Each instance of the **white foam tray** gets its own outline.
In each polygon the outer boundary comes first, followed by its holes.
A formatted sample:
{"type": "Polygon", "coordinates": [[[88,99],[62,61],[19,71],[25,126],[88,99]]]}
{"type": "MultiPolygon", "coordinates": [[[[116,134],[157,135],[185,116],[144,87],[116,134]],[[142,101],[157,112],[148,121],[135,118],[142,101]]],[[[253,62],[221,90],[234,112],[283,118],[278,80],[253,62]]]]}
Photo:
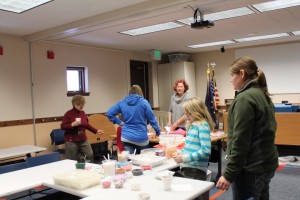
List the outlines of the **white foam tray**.
{"type": "Polygon", "coordinates": [[[130,155],[129,157],[132,161],[133,164],[138,165],[151,165],[153,167],[160,165],[166,160],[166,157],[159,156],[146,154],[140,154],[138,155],[130,155]]]}

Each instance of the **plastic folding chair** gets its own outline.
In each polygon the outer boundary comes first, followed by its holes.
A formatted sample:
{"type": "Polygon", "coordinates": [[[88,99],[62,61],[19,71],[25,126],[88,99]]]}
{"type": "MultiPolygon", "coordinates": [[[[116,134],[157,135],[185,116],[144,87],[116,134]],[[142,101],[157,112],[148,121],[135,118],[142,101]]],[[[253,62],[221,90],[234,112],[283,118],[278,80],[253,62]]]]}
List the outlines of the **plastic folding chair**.
{"type": "Polygon", "coordinates": [[[61,158],[59,152],[52,152],[52,153],[40,155],[33,157],[27,158],[26,161],[27,162],[29,167],[39,166],[40,165],[47,164],[53,162],[55,162],[61,160],[61,158]]]}
{"type": "Polygon", "coordinates": [[[28,168],[28,163],[26,162],[18,162],[20,163],[16,163],[5,165],[0,166],[0,174],[6,173],[19,170],[23,169],[28,168]]]}
{"type": "Polygon", "coordinates": [[[65,154],[65,149],[58,146],[64,145],[63,144],[65,143],[64,138],[64,133],[65,131],[61,129],[53,129],[50,134],[51,142],[52,146],[55,147],[54,150],[57,151],[62,154],[65,154]]]}

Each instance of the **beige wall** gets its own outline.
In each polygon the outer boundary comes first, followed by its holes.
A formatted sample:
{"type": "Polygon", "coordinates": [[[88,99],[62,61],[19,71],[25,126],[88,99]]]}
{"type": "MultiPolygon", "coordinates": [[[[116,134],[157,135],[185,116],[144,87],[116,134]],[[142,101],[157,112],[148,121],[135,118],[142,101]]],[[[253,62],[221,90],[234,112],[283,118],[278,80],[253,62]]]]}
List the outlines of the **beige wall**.
{"type": "MultiPolygon", "coordinates": [[[[216,64],[215,69],[215,76],[218,88],[219,95],[220,99],[220,103],[223,105],[225,104],[224,99],[234,99],[234,91],[231,83],[230,82],[230,78],[229,67],[233,62],[237,56],[235,54],[236,50],[232,49],[226,49],[226,53],[222,53],[219,51],[213,51],[193,54],[192,59],[195,64],[196,68],[196,78],[197,92],[197,96],[205,100],[207,82],[206,73],[207,67],[207,63],[212,63],[212,62],[216,64]]],[[[282,100],[286,100],[292,103],[300,104],[300,93],[288,93],[286,94],[272,94],[271,97],[274,103],[281,103],[282,100]]],[[[286,75],[286,79],[283,75],[281,81],[289,81],[286,75]]],[[[272,76],[272,74],[265,74],[269,76],[272,76]]],[[[294,87],[299,87],[297,86],[291,86],[294,87]]]]}
{"type": "Polygon", "coordinates": [[[60,126],[60,122],[52,122],[50,123],[36,124],[36,126],[30,125],[13,126],[7,127],[0,127],[0,148],[6,148],[14,146],[27,145],[35,145],[47,148],[48,151],[52,151],[50,136],[50,133],[52,129],[59,128],[60,126]],[[34,135],[34,126],[36,130],[37,135],[34,135]]]}
{"type": "Polygon", "coordinates": [[[34,141],[33,126],[31,125],[24,125],[22,126],[0,127],[0,148],[5,148],[14,146],[27,145],[34,145],[34,141]]]}
{"type": "Polygon", "coordinates": [[[30,77],[29,52],[29,48],[28,43],[21,38],[15,37],[4,36],[0,34],[0,45],[2,45],[4,53],[0,57],[0,88],[1,94],[0,103],[1,107],[0,112],[0,121],[31,118],[32,114],[31,100],[30,77]]]}
{"type": "Polygon", "coordinates": [[[271,96],[273,102],[276,103],[281,103],[284,99],[284,101],[286,100],[291,103],[299,104],[300,102],[300,94],[275,94],[271,96]]]}
{"type": "Polygon", "coordinates": [[[235,57],[235,51],[231,49],[227,49],[225,53],[221,53],[220,51],[215,51],[193,54],[192,56],[192,60],[195,64],[196,70],[196,88],[197,88],[196,92],[197,96],[204,100],[205,100],[207,84],[207,69],[208,63],[215,63],[215,77],[217,84],[219,94],[220,98],[220,103],[224,105],[224,99],[232,99],[234,96],[234,91],[230,82],[229,65],[234,61],[235,57]]]}
{"type": "MultiPolygon", "coordinates": [[[[128,94],[128,90],[130,85],[130,75],[129,66],[130,60],[144,61],[149,63],[150,67],[150,74],[149,76],[153,78],[150,82],[150,89],[153,93],[150,96],[150,102],[153,107],[158,107],[157,92],[157,83],[156,78],[157,74],[156,63],[152,61],[150,54],[105,49],[74,45],[46,42],[36,42],[30,43],[25,41],[19,37],[0,35],[0,43],[4,49],[4,55],[0,57],[0,64],[1,68],[0,79],[0,88],[2,96],[0,99],[1,110],[0,121],[6,121],[61,116],[71,107],[71,97],[66,96],[67,89],[66,80],[66,66],[81,66],[88,67],[88,80],[90,96],[86,97],[87,103],[85,109],[85,113],[104,113],[113,104],[128,94]],[[46,54],[48,50],[54,51],[54,60],[47,59],[46,54]]],[[[4,127],[0,127],[0,148],[15,146],[23,144],[34,144],[45,147],[50,148],[50,133],[52,129],[61,127],[59,122],[31,125],[4,127]]]]}
{"type": "Polygon", "coordinates": [[[90,96],[86,97],[87,103],[85,109],[86,113],[100,113],[104,112],[114,103],[118,101],[126,95],[130,84],[129,71],[129,61],[132,59],[136,60],[149,61],[150,56],[148,55],[135,53],[135,54],[122,51],[107,50],[98,48],[86,47],[53,43],[42,42],[32,43],[34,90],[34,102],[37,119],[38,118],[46,116],[62,116],[66,110],[71,107],[70,100],[71,98],[66,96],[66,66],[81,66],[88,67],[88,84],[90,96]],[[46,58],[46,53],[49,49],[54,51],[55,55],[55,60],[50,60],[46,58]]]}

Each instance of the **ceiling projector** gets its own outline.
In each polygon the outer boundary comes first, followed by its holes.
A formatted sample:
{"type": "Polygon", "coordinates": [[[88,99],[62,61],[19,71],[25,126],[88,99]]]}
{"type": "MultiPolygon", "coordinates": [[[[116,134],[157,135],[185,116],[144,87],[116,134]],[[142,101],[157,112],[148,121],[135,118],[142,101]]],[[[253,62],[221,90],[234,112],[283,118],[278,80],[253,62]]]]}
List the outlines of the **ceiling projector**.
{"type": "Polygon", "coordinates": [[[214,26],[214,22],[209,20],[206,20],[202,21],[197,21],[193,23],[191,23],[191,28],[197,29],[210,28],[214,26]]]}
{"type": "Polygon", "coordinates": [[[203,15],[198,8],[197,8],[194,13],[194,23],[191,23],[191,28],[197,29],[210,28],[214,26],[214,22],[209,20],[205,20],[203,19],[203,15]],[[199,18],[201,19],[198,19],[198,12],[199,14],[199,18]]]}

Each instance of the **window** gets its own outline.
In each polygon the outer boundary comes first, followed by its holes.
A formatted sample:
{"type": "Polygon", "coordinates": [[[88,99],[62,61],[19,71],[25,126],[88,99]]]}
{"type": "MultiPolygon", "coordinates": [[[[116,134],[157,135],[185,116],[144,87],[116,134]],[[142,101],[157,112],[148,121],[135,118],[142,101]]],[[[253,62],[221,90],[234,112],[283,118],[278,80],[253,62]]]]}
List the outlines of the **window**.
{"type": "Polygon", "coordinates": [[[88,97],[89,93],[87,89],[87,68],[83,67],[67,67],[66,74],[67,72],[67,96],[73,96],[77,94],[80,94],[88,97]]]}

